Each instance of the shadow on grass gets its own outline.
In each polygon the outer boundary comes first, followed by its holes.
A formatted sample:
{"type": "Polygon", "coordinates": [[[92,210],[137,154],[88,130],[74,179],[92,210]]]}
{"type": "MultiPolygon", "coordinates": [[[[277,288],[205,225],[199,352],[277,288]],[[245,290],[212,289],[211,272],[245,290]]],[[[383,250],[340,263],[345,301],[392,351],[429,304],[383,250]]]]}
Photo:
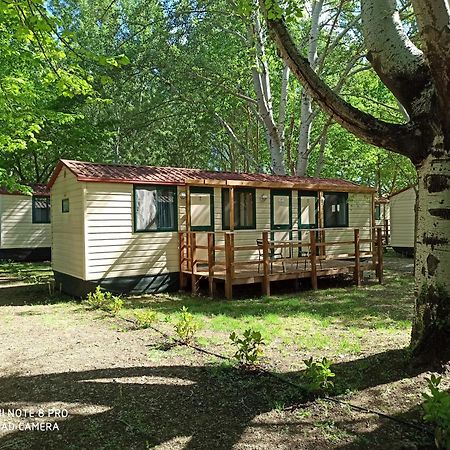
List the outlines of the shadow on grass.
{"type": "Polygon", "coordinates": [[[313,318],[322,319],[338,319],[342,324],[364,328],[373,328],[375,323],[392,325],[392,322],[403,322],[402,327],[408,327],[413,313],[413,282],[412,277],[401,277],[394,274],[388,274],[384,286],[372,282],[361,288],[339,284],[329,282],[317,291],[307,290],[301,292],[264,297],[248,298],[230,301],[217,299],[213,300],[205,297],[194,297],[183,294],[165,294],[125,298],[125,308],[147,308],[166,314],[178,312],[183,305],[188,307],[191,313],[212,317],[217,316],[226,316],[234,318],[239,318],[251,316],[261,318],[265,316],[274,314],[282,317],[292,317],[306,315],[313,318]]]}
{"type": "Polygon", "coordinates": [[[49,286],[48,284],[29,284],[31,285],[1,286],[0,284],[0,306],[20,306],[29,305],[48,304],[69,301],[73,301],[73,298],[70,297],[63,294],[54,295],[50,295],[49,286]]]}
{"type": "MultiPolygon", "coordinates": [[[[20,444],[20,448],[43,448],[47,449],[74,448],[103,448],[132,449],[151,448],[181,437],[187,438],[182,448],[191,449],[231,449],[239,440],[244,431],[258,415],[272,411],[277,403],[286,407],[297,404],[302,401],[301,393],[293,390],[268,375],[242,373],[229,366],[176,366],[115,368],[28,376],[13,376],[0,378],[0,407],[4,409],[32,405],[36,407],[67,407],[69,414],[68,419],[59,421],[60,431],[51,433],[13,432],[0,438],[0,448],[8,448],[20,444]]],[[[351,373],[363,364],[365,370],[370,366],[371,376],[360,377],[358,387],[362,389],[417,375],[419,371],[408,371],[403,367],[405,355],[402,351],[393,351],[351,362],[339,364],[336,368],[337,373],[351,373]],[[386,362],[392,365],[392,370],[386,371],[386,362]]],[[[288,422],[291,443],[285,443],[286,431],[283,422],[278,426],[276,421],[269,424],[257,422],[256,427],[267,427],[278,432],[277,442],[293,449],[302,442],[302,448],[317,448],[320,443],[314,437],[308,442],[308,437],[302,430],[303,422],[296,416],[288,422]]],[[[408,429],[399,428],[394,436],[405,435],[412,440],[408,429]]],[[[392,437],[388,433],[384,438],[384,448],[391,448],[392,437]]],[[[258,441],[253,448],[263,448],[266,443],[258,441]]],[[[286,375],[295,378],[299,373],[291,373],[286,375]]],[[[349,420],[350,416],[345,416],[342,420],[349,420]]]]}

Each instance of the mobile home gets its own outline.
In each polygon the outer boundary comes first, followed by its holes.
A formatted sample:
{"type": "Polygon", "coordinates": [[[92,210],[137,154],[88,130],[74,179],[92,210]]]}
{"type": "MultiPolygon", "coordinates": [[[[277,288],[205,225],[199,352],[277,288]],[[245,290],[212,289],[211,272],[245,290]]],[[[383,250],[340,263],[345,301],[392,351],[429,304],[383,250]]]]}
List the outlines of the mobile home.
{"type": "Polygon", "coordinates": [[[414,252],[415,242],[415,213],[416,191],[414,185],[390,195],[390,244],[395,251],[408,256],[412,256],[414,252]]]}
{"type": "MultiPolygon", "coordinates": [[[[194,169],[99,164],[78,161],[60,160],[48,184],[51,191],[52,213],[52,262],[57,288],[76,296],[82,296],[99,284],[112,291],[125,292],[158,292],[177,289],[185,283],[184,272],[189,271],[194,284],[210,254],[207,243],[214,238],[215,264],[215,277],[220,280],[219,266],[226,263],[225,244],[233,239],[233,270],[248,261],[256,275],[246,280],[259,282],[258,273],[263,277],[263,249],[258,241],[265,232],[269,232],[272,260],[276,257],[275,242],[283,241],[280,261],[271,261],[271,265],[288,274],[284,262],[290,252],[292,265],[299,274],[310,263],[299,258],[313,253],[316,257],[354,253],[355,228],[358,228],[358,253],[373,251],[373,233],[374,189],[341,180],[279,176],[260,174],[214,172],[194,169]],[[324,235],[329,242],[334,241],[335,245],[324,254],[324,245],[317,243],[317,251],[307,239],[320,240],[324,235]]],[[[329,273],[318,261],[318,273],[329,273]]]]}
{"type": "Polygon", "coordinates": [[[33,191],[33,195],[25,195],[19,192],[9,192],[4,188],[0,188],[0,259],[16,261],[41,261],[50,260],[51,252],[50,197],[49,191],[45,185],[30,185],[33,191]]]}

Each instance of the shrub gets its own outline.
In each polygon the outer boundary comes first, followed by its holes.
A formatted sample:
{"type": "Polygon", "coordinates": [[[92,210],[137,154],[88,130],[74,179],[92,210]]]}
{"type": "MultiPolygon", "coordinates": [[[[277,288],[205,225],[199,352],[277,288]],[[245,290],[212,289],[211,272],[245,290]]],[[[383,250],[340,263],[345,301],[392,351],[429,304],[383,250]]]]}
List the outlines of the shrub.
{"type": "Polygon", "coordinates": [[[243,332],[243,337],[238,337],[236,333],[232,332],[230,336],[231,341],[237,346],[237,350],[233,357],[242,365],[248,365],[252,366],[257,364],[264,352],[263,347],[265,344],[260,332],[248,329],[243,332]]]}
{"type": "Polygon", "coordinates": [[[443,449],[450,450],[450,394],[439,389],[439,385],[441,381],[441,377],[437,377],[433,374],[426,380],[431,394],[423,393],[424,400],[423,407],[425,412],[424,416],[424,420],[435,425],[435,444],[438,449],[443,449]]]}
{"type": "Polygon", "coordinates": [[[109,312],[116,315],[123,306],[123,300],[118,296],[113,295],[111,292],[106,291],[102,291],[101,287],[97,286],[94,292],[88,294],[86,302],[87,306],[92,309],[100,309],[109,312]]]}
{"type": "Polygon", "coordinates": [[[325,357],[322,358],[322,360],[314,361],[312,357],[309,359],[304,361],[307,367],[305,373],[305,377],[307,380],[309,389],[314,392],[327,391],[334,387],[334,383],[329,379],[335,377],[335,374],[330,369],[332,362],[325,357]]]}
{"type": "Polygon", "coordinates": [[[180,340],[185,343],[190,343],[193,339],[195,335],[199,328],[199,324],[195,321],[193,316],[184,305],[181,310],[181,315],[179,321],[175,325],[175,330],[180,340]]]}
{"type": "Polygon", "coordinates": [[[157,316],[156,312],[152,311],[138,311],[136,312],[135,313],[136,323],[139,328],[144,328],[142,329],[149,328],[156,320],[157,316]]]}

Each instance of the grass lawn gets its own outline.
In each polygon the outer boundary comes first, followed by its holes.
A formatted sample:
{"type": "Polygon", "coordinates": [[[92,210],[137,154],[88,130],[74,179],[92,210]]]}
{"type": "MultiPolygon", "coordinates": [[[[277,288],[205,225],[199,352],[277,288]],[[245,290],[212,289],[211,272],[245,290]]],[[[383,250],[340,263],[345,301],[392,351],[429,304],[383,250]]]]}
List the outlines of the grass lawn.
{"type": "MultiPolygon", "coordinates": [[[[133,319],[137,311],[156,312],[155,328],[174,337],[174,324],[179,320],[181,307],[186,305],[200,327],[195,339],[199,346],[230,357],[236,351],[228,336],[234,331],[240,334],[248,328],[260,331],[266,343],[263,362],[265,368],[295,383],[303,383],[304,359],[327,357],[333,361],[332,370],[336,373],[333,397],[371,409],[375,409],[409,422],[421,423],[421,392],[425,391],[428,373],[410,365],[408,347],[413,307],[412,261],[387,255],[385,281],[382,286],[370,279],[359,289],[343,281],[330,283],[317,291],[305,290],[268,297],[226,301],[176,294],[166,294],[128,297],[117,317],[88,309],[77,301],[48,294],[48,265],[0,264],[0,311],[0,335],[3,351],[0,360],[0,409],[66,408],[68,418],[46,420],[58,423],[59,430],[48,432],[5,430],[0,415],[0,448],[55,448],[144,449],[148,448],[261,449],[357,449],[361,448],[398,449],[430,448],[432,443],[427,433],[346,406],[321,400],[309,401],[301,391],[263,373],[239,371],[228,361],[181,346],[170,346],[165,338],[153,329],[138,329],[122,318],[133,319]]],[[[442,383],[448,388],[450,381],[447,376],[442,383]]],[[[280,285],[280,293],[289,290],[280,285]]],[[[15,424],[26,419],[14,418],[15,424]]]]}

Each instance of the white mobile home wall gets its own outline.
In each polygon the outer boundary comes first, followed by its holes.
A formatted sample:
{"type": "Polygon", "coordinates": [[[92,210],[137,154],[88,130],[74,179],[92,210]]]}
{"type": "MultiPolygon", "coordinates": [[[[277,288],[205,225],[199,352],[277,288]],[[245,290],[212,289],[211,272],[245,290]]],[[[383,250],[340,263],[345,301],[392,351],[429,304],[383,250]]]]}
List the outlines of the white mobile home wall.
{"type": "Polygon", "coordinates": [[[0,258],[16,260],[38,260],[50,258],[51,236],[51,224],[47,223],[33,223],[32,218],[32,197],[27,195],[5,194],[0,194],[0,258]]]}
{"type": "Polygon", "coordinates": [[[391,228],[390,244],[395,250],[401,253],[412,254],[414,249],[415,237],[415,209],[416,193],[414,187],[409,188],[390,197],[390,230],[391,228]]]}

